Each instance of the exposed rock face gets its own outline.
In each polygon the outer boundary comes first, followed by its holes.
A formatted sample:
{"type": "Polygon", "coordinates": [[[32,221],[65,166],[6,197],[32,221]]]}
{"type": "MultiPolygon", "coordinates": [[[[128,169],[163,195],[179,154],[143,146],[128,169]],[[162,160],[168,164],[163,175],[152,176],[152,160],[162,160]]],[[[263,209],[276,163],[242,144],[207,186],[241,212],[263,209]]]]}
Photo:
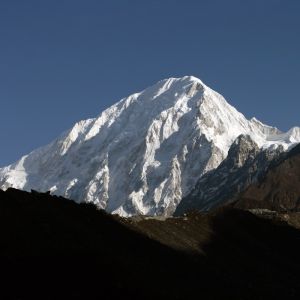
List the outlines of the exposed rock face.
{"type": "MultiPolygon", "coordinates": [[[[200,80],[191,76],[180,78],[172,78],[161,81],[143,91],[123,99],[103,112],[96,118],[79,122],[71,129],[50,144],[31,153],[10,166],[0,169],[0,188],[5,189],[12,187],[25,190],[33,189],[44,192],[49,190],[53,194],[60,195],[77,201],[91,202],[111,213],[115,213],[125,216],[138,215],[172,215],[183,197],[187,196],[201,177],[208,172],[217,168],[227,156],[229,148],[240,134],[249,135],[259,148],[276,148],[280,145],[286,149],[300,141],[299,129],[295,128],[286,133],[282,133],[275,128],[263,124],[256,119],[248,120],[234,108],[228,104],[222,96],[208,87],[200,80]]],[[[243,149],[234,164],[240,165],[243,161],[243,149]]]]}
{"type": "Polygon", "coordinates": [[[300,146],[297,146],[288,153],[283,155],[278,161],[274,161],[262,180],[252,185],[241,194],[236,202],[235,206],[239,208],[250,209],[256,209],[258,208],[279,211],[300,211],[300,146]]]}
{"type": "Polygon", "coordinates": [[[261,150],[256,143],[248,136],[242,135],[238,137],[229,150],[227,158],[221,163],[219,167],[202,176],[190,194],[183,199],[177,208],[175,215],[180,215],[194,209],[206,211],[226,203],[232,201],[251,184],[258,181],[265,173],[272,162],[283,152],[283,148],[279,147],[275,149],[271,149],[261,150]]]}
{"type": "Polygon", "coordinates": [[[283,152],[283,148],[261,150],[248,138],[240,136],[232,146],[227,157],[218,168],[204,175],[199,181],[191,194],[184,198],[176,209],[175,215],[181,215],[193,209],[205,211],[229,203],[238,208],[264,212],[266,210],[274,214],[288,212],[300,212],[300,145],[287,152],[283,152]]]}

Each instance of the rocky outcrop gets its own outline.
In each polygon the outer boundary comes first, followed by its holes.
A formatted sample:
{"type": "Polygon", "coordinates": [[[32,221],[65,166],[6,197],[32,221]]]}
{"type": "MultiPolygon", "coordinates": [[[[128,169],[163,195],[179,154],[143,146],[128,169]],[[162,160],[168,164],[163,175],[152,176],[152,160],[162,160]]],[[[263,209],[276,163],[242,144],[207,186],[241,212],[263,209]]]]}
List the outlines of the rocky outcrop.
{"type": "Polygon", "coordinates": [[[296,212],[300,211],[300,145],[297,146],[288,153],[283,155],[279,160],[273,162],[268,171],[262,179],[248,187],[245,191],[240,194],[237,201],[234,206],[239,208],[248,209],[258,209],[256,208],[266,209],[284,212],[296,212]]]}
{"type": "Polygon", "coordinates": [[[271,149],[261,150],[255,142],[247,135],[240,135],[232,145],[225,160],[221,163],[219,167],[205,174],[198,182],[192,192],[183,199],[176,210],[175,215],[180,215],[194,209],[202,211],[206,211],[230,202],[234,201],[239,195],[243,191],[251,184],[259,181],[267,171],[270,165],[278,159],[283,152],[283,148],[279,147],[275,149],[271,149]]]}

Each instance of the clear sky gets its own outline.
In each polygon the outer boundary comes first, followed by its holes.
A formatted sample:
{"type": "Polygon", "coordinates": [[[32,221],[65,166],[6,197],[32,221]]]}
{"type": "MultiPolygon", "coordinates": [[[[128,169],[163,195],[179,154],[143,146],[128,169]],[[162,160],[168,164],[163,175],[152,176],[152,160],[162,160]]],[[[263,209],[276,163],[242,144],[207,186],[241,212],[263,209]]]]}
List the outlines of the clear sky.
{"type": "Polygon", "coordinates": [[[101,111],[123,97],[143,89],[164,78],[191,75],[198,77],[208,85],[223,94],[228,101],[248,117],[256,116],[260,120],[285,130],[300,123],[299,81],[300,77],[300,1],[296,0],[177,0],[35,0],[0,0],[0,166],[10,163],[37,147],[48,143],[77,121],[98,115],[101,111]]]}

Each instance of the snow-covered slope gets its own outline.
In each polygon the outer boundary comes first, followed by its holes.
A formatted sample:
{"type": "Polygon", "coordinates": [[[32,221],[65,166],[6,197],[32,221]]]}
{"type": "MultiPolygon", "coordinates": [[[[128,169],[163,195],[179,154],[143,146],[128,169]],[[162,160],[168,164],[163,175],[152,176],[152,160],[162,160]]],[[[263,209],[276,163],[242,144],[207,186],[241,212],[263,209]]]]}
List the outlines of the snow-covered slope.
{"type": "Polygon", "coordinates": [[[300,128],[294,128],[286,133],[281,133],[277,129],[263,124],[254,118],[249,120],[227,103],[222,96],[208,87],[200,80],[191,76],[163,80],[139,93],[134,94],[122,100],[103,112],[97,118],[78,122],[75,126],[52,143],[25,156],[14,164],[0,170],[0,188],[5,189],[11,187],[28,190],[51,191],[52,193],[80,201],[92,202],[112,213],[128,216],[137,214],[154,215],[169,215],[173,213],[181,199],[190,192],[200,177],[208,171],[216,168],[224,160],[233,141],[241,134],[249,135],[261,148],[276,147],[280,145],[287,149],[300,141],[300,128]]]}

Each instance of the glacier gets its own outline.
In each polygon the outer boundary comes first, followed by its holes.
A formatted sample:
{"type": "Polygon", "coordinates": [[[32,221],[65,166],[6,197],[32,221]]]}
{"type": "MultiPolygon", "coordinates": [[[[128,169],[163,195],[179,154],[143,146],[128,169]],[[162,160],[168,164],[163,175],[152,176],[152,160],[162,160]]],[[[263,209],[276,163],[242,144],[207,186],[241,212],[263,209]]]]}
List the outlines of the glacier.
{"type": "Polygon", "coordinates": [[[200,178],[209,171],[216,169],[227,156],[230,147],[240,134],[248,135],[262,149],[275,149],[279,146],[287,150],[300,142],[300,127],[295,127],[284,133],[276,128],[264,124],[255,118],[249,120],[232,106],[218,93],[207,86],[198,78],[191,76],[185,76],[181,78],[171,78],[162,80],[141,92],[133,94],[123,99],[104,111],[96,118],[80,121],[48,145],[40,148],[23,157],[14,164],[0,169],[0,188],[4,190],[11,187],[24,190],[49,191],[53,194],[62,196],[80,202],[92,202],[100,208],[112,213],[127,217],[134,215],[165,216],[172,215],[183,197],[190,193],[200,178]]]}

